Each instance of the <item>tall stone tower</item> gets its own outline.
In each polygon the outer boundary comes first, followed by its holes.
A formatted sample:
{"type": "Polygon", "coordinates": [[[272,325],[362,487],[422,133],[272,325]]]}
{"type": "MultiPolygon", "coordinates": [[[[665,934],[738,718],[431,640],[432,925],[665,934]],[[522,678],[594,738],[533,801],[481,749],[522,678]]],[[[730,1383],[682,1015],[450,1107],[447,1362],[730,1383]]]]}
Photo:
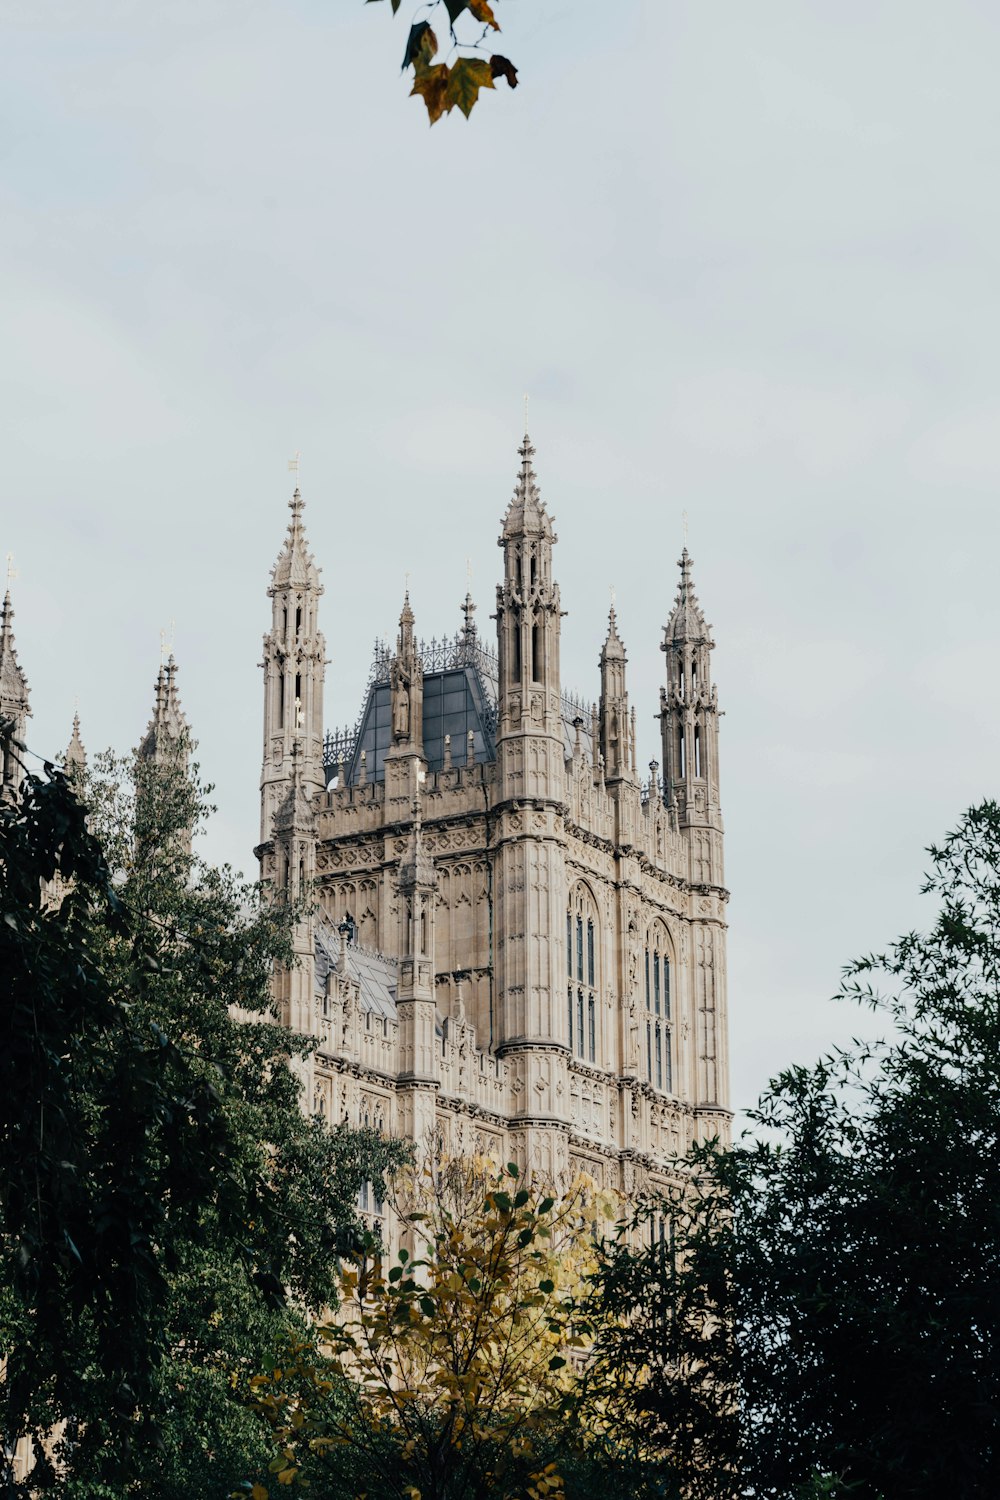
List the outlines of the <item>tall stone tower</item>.
{"type": "MultiPolygon", "coordinates": [[[[323,690],[326,645],[318,624],[318,601],[323,592],[318,570],[307,545],[302,519],[304,503],[297,487],[289,504],[291,520],[267,590],[272,610],[271,628],[263,640],[264,699],[263,748],[261,780],[261,842],[257,849],[263,879],[278,899],[309,903],[316,871],[316,797],[325,787],[323,760],[323,690]]],[[[275,974],[275,998],[280,1016],[291,1029],[308,1035],[312,1031],[315,1008],[315,918],[307,908],[295,923],[292,936],[295,964],[275,974]]],[[[312,1094],[312,1062],[306,1059],[301,1065],[307,1098],[312,1094]]]]}
{"type": "MultiPolygon", "coordinates": [[[[723,834],[719,774],[719,716],[717,690],[712,679],[710,654],[715,644],[692,585],[692,560],[685,546],[678,564],[681,572],[679,588],[660,646],[666,657],[666,685],[661,688],[661,728],[663,751],[665,800],[687,842],[689,880],[693,890],[703,892],[698,908],[701,912],[709,908],[709,895],[723,888],[723,834]]],[[[728,1099],[728,1052],[725,1001],[725,932],[716,920],[693,925],[698,1046],[697,1094],[700,1107],[710,1116],[721,1101],[728,1099]]]]}
{"type": "Polygon", "coordinates": [[[560,678],[561,602],[553,571],[554,527],[540,494],[528,435],[521,444],[514,493],[501,522],[502,577],[496,593],[496,650],[476,631],[469,594],[455,635],[419,641],[408,590],[392,648],[377,642],[365,698],[353,726],[322,735],[323,641],[318,622],[319,576],[303,538],[300,495],[269,589],[273,625],[264,642],[264,749],[261,782],[261,870],[277,899],[311,893],[314,903],[295,927],[296,966],[275,976],[275,999],[287,1024],[313,1037],[316,1047],[305,1068],[308,1101],[325,1118],[367,1124],[452,1152],[515,1160],[557,1185],[579,1170],[627,1194],[666,1182],[669,1158],[700,1136],[727,1134],[725,925],[716,696],[710,669],[711,637],[694,594],[686,552],[664,644],[668,674],[659,702],[665,775],[653,760],[648,781],[638,775],[637,719],[626,681],[627,658],[615,608],[609,615],[593,702],[568,694],[560,678]]]}
{"type": "Polygon", "coordinates": [[[293,763],[298,765],[302,787],[309,798],[326,787],[323,766],[323,688],[325,669],[325,642],[318,625],[318,601],[323,592],[319,571],[308,549],[302,521],[304,503],[297,487],[289,504],[292,515],[285,542],[272,571],[268,592],[272,606],[272,624],[263,641],[264,699],[263,763],[261,777],[261,842],[269,840],[276,810],[286,799],[293,780],[293,763]]]}
{"type": "Polygon", "coordinates": [[[438,1077],[436,1035],[437,1014],[434,957],[434,922],[437,879],[433,861],[428,855],[423,843],[420,792],[421,772],[414,770],[411,834],[398,873],[399,914],[400,930],[397,950],[400,955],[396,1000],[399,1030],[399,1092],[401,1113],[406,1135],[423,1149],[434,1139],[437,1108],[438,1077]]]}
{"type": "MultiPolygon", "coordinates": [[[[23,744],[25,740],[27,720],[31,713],[27,680],[19,664],[15,648],[12,623],[14,613],[8,588],[0,611],[0,719],[12,724],[12,737],[23,744]]],[[[5,736],[0,773],[0,795],[15,796],[23,778],[22,755],[5,736]]]]}
{"type": "Polygon", "coordinates": [[[498,682],[497,776],[492,831],[495,864],[497,1045],[516,1079],[525,1154],[558,1174],[566,1160],[566,1141],[557,1098],[563,1088],[568,1047],[562,921],[566,905],[566,877],[562,811],[565,799],[565,745],[560,676],[561,593],[553,575],[553,545],[557,539],[532,469],[533,447],[526,433],[520,449],[521,465],[498,545],[503,549],[504,577],[497,590],[498,682]]]}

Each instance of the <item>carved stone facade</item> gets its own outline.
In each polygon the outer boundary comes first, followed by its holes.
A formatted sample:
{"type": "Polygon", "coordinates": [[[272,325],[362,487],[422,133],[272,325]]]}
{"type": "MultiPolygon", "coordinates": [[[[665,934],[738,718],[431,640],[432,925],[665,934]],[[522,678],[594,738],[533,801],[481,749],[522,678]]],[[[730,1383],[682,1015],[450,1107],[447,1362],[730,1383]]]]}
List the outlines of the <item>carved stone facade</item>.
{"type": "Polygon", "coordinates": [[[304,1071],[308,1100],[329,1119],[371,1124],[422,1145],[438,1137],[451,1152],[479,1152],[532,1167],[556,1182],[583,1168],[604,1185],[632,1193],[661,1174],[665,1159],[699,1137],[729,1134],[725,912],[716,694],[711,677],[709,630],[693,590],[688,552],[662,645],[666,669],[660,704],[664,777],[655,761],[644,784],[637,773],[635,723],[626,688],[626,657],[613,608],[599,661],[600,692],[592,708],[568,697],[560,681],[561,597],[552,571],[555,534],[532,469],[533,447],[525,436],[515,491],[502,525],[503,578],[497,590],[497,652],[479,641],[468,596],[463,629],[453,642],[417,643],[409,598],[404,603],[395,651],[379,651],[357,729],[324,738],[322,716],[325,646],[318,624],[319,572],[305,542],[300,493],[269,590],[273,625],[266,636],[260,865],[273,892],[315,890],[319,909],[295,931],[298,966],[275,980],[284,1022],[318,1040],[304,1071]]]}

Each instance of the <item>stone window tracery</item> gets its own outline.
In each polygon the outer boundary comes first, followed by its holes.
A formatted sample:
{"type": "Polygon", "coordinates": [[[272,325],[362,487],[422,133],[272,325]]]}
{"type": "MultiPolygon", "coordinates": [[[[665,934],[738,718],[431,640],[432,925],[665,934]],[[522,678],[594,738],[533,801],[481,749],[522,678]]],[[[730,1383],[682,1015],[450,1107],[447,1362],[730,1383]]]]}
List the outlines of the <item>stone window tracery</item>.
{"type": "Polygon", "coordinates": [[[658,1090],[669,1093],[673,1091],[672,1014],[669,942],[665,929],[660,923],[656,923],[649,929],[645,951],[645,1059],[647,1080],[658,1090]]]}
{"type": "Polygon", "coordinates": [[[567,1017],[569,1045],[572,1053],[585,1061],[596,1063],[599,1051],[597,994],[599,982],[596,939],[597,913],[593,897],[587,888],[580,883],[571,893],[567,921],[567,1017]]]}

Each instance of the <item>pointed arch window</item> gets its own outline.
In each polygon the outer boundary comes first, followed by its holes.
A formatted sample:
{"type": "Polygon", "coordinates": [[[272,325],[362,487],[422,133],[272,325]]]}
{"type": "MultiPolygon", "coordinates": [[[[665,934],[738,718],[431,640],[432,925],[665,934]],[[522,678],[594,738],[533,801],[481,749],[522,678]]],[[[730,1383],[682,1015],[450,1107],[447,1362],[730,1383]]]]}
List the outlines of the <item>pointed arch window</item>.
{"type": "Polygon", "coordinates": [[[589,890],[581,884],[571,892],[567,921],[566,940],[567,984],[567,1035],[571,1053],[585,1061],[597,1063],[601,1052],[601,1040],[599,1033],[599,959],[597,939],[597,909],[589,890]]]}
{"type": "Polygon", "coordinates": [[[646,1063],[646,1078],[657,1090],[669,1093],[673,1092],[673,1049],[670,964],[666,929],[656,922],[648,933],[645,951],[646,1063]]]}

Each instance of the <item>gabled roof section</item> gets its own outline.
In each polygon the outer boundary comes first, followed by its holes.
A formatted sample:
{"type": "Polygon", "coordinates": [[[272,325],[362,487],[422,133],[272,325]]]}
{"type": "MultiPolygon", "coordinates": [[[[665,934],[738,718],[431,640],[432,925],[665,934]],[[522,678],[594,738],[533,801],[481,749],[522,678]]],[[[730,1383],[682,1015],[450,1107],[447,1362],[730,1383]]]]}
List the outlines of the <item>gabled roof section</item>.
{"type": "MultiPolygon", "coordinates": [[[[343,947],[347,978],[358,984],[360,1009],[391,1021],[397,1020],[396,1003],[398,968],[396,961],[384,955],[367,950],[352,943],[346,943],[343,947]]],[[[337,935],[326,922],[317,922],[315,939],[315,987],[318,994],[325,993],[328,975],[340,969],[340,944],[336,941],[337,935]]]]}

